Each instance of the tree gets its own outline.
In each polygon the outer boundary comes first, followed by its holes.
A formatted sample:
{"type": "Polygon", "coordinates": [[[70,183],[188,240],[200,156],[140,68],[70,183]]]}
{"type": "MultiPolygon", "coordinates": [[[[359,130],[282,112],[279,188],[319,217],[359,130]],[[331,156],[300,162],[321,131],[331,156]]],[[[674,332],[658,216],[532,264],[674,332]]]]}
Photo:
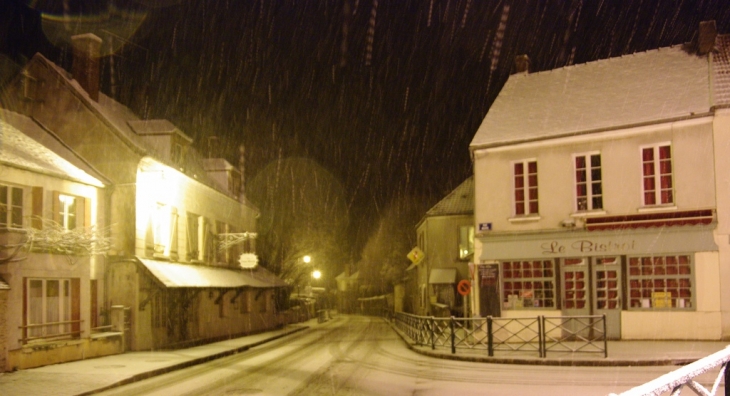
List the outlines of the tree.
{"type": "Polygon", "coordinates": [[[377,295],[391,292],[395,284],[400,283],[405,275],[405,270],[410,263],[406,256],[415,244],[415,226],[420,218],[425,213],[426,205],[423,200],[409,199],[401,199],[391,206],[381,215],[377,229],[368,240],[364,247],[358,267],[360,271],[361,285],[368,285],[368,294],[377,295]]]}
{"type": "Polygon", "coordinates": [[[261,257],[262,264],[293,286],[305,286],[314,267],[320,269],[325,275],[324,284],[334,283],[334,276],[346,262],[347,256],[343,237],[349,220],[344,192],[338,180],[314,161],[302,158],[290,158],[273,161],[257,174],[247,186],[247,195],[257,205],[261,212],[258,227],[257,250],[261,257]],[[302,259],[306,255],[312,257],[312,263],[304,263],[302,259]]]}

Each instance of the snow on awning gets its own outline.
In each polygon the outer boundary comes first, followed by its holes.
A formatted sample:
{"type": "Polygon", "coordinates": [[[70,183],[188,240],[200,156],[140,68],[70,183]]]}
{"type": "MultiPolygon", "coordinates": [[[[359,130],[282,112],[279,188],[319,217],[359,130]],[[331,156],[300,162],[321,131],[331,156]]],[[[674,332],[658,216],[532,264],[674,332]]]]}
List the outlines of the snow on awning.
{"type": "Polygon", "coordinates": [[[432,269],[429,278],[429,284],[451,284],[455,283],[456,277],[456,268],[448,268],[446,269],[432,269]]]}
{"type": "Polygon", "coordinates": [[[238,270],[205,266],[180,264],[140,258],[137,258],[142,264],[160,283],[169,288],[238,288],[243,287],[264,288],[287,287],[286,283],[273,274],[261,267],[251,270],[238,270]]]}
{"type": "Polygon", "coordinates": [[[0,290],[10,290],[10,288],[8,284],[1,278],[0,279],[0,290]]]}

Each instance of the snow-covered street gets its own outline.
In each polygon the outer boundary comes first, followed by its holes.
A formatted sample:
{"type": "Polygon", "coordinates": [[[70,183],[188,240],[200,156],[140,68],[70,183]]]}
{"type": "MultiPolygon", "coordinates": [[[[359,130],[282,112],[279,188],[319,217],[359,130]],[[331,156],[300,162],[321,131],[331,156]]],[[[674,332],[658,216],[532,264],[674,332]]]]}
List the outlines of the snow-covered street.
{"type": "Polygon", "coordinates": [[[378,318],[354,316],[340,316],[329,322],[235,355],[125,386],[103,393],[107,395],[247,395],[439,395],[448,394],[471,395],[568,395],[605,395],[612,392],[619,393],[671,371],[674,367],[572,367],[473,363],[426,357],[410,350],[386,322],[378,318]]]}

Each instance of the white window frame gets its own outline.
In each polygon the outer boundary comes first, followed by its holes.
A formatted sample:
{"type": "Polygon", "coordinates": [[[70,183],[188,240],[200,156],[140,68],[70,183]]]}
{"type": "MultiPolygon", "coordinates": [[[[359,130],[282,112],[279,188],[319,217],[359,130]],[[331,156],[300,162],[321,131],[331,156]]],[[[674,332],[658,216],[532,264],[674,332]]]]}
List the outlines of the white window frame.
{"type": "Polygon", "coordinates": [[[538,216],[539,214],[539,168],[537,168],[537,164],[538,162],[536,158],[530,158],[511,162],[512,188],[511,194],[512,196],[512,208],[515,217],[538,216]],[[529,170],[529,163],[535,163],[536,168],[535,177],[535,183],[534,187],[537,191],[537,196],[534,200],[531,200],[529,195],[531,187],[529,180],[530,175],[529,170]],[[523,173],[520,177],[522,178],[522,187],[518,187],[517,184],[518,175],[516,174],[515,167],[518,164],[522,164],[523,168],[523,173]],[[518,202],[517,195],[518,188],[524,190],[523,200],[518,202]],[[523,209],[523,213],[518,213],[517,206],[520,202],[524,205],[523,209]],[[532,211],[530,205],[532,201],[536,202],[537,210],[532,211]]]}
{"type": "Polygon", "coordinates": [[[474,252],[474,245],[475,227],[472,225],[463,225],[458,227],[458,256],[460,260],[465,260],[472,256],[474,252]]]}
{"type": "Polygon", "coordinates": [[[641,164],[640,172],[641,176],[640,186],[641,196],[641,202],[644,207],[673,207],[676,203],[676,193],[674,188],[675,184],[674,177],[674,162],[673,160],[674,154],[671,141],[666,141],[653,144],[640,146],[639,151],[639,156],[641,164]],[[653,170],[654,174],[650,177],[654,180],[654,203],[647,203],[646,196],[650,192],[646,190],[645,179],[647,179],[644,173],[644,150],[649,148],[653,149],[653,170]],[[670,153],[669,161],[671,170],[669,174],[671,185],[670,189],[662,189],[661,184],[662,175],[661,172],[661,161],[659,157],[659,150],[663,147],[669,147],[670,153]],[[662,192],[668,190],[671,192],[671,202],[662,202],[662,192]]]}
{"type": "Polygon", "coordinates": [[[5,203],[0,204],[0,216],[3,216],[3,221],[0,222],[4,227],[2,228],[23,228],[23,224],[25,215],[25,198],[26,194],[23,187],[6,184],[1,184],[0,187],[7,188],[5,199],[5,203]],[[20,191],[20,205],[13,201],[13,191],[20,191]],[[20,212],[19,218],[13,215],[18,209],[20,212]]]}
{"type": "Polygon", "coordinates": [[[71,324],[45,325],[48,323],[67,322],[71,321],[72,314],[73,292],[70,278],[27,278],[27,292],[25,297],[27,306],[27,325],[43,325],[37,326],[29,327],[27,333],[29,338],[43,337],[58,334],[65,334],[71,332],[71,324]],[[48,290],[48,282],[58,282],[59,288],[59,295],[56,303],[58,316],[57,320],[51,321],[49,318],[51,309],[53,304],[49,301],[48,290]],[[31,282],[41,282],[40,312],[34,311],[36,301],[32,301],[31,282]]]}
{"type": "Polygon", "coordinates": [[[78,201],[77,197],[68,194],[58,193],[59,205],[59,213],[60,225],[67,231],[72,230],[79,226],[79,220],[77,216],[77,207],[78,201]]]}
{"type": "Polygon", "coordinates": [[[162,203],[156,203],[153,210],[153,230],[154,256],[170,257],[172,252],[174,235],[177,231],[176,222],[177,224],[177,210],[173,206],[162,203]]]}
{"type": "Polygon", "coordinates": [[[574,208],[576,212],[599,211],[604,211],[604,197],[602,181],[603,181],[603,164],[600,151],[592,151],[594,152],[578,153],[573,155],[574,185],[574,208]],[[601,174],[599,180],[593,180],[592,170],[595,168],[592,165],[592,157],[598,156],[600,163],[598,169],[601,174]],[[579,169],[577,163],[577,159],[582,157],[585,162],[585,168],[581,171],[585,172],[585,179],[582,183],[578,179],[578,175],[579,169]],[[578,188],[579,184],[585,184],[586,192],[585,196],[578,195],[578,188]],[[601,194],[594,194],[593,187],[596,183],[600,185],[601,194]],[[594,199],[600,196],[601,203],[600,207],[594,207],[594,199]],[[586,201],[585,207],[582,209],[579,200],[583,197],[586,201]]]}

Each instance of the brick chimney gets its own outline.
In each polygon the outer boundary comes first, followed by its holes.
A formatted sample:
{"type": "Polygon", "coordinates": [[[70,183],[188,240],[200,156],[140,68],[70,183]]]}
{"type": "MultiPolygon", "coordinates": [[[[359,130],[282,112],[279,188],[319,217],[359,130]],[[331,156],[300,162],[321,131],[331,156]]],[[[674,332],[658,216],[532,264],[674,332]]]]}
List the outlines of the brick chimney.
{"type": "Polygon", "coordinates": [[[512,74],[516,74],[521,73],[528,74],[530,66],[530,60],[527,55],[523,54],[524,55],[519,55],[515,57],[513,72],[512,74]]]}
{"type": "Polygon", "coordinates": [[[72,69],[72,74],[74,78],[94,101],[98,101],[99,97],[100,75],[100,48],[102,41],[99,37],[91,33],[76,35],[71,37],[73,50],[72,69]]]}
{"type": "Polygon", "coordinates": [[[713,19],[709,21],[704,21],[700,22],[699,28],[698,47],[698,51],[699,55],[705,55],[712,51],[714,47],[715,41],[717,34],[717,30],[716,23],[713,19]]]}

